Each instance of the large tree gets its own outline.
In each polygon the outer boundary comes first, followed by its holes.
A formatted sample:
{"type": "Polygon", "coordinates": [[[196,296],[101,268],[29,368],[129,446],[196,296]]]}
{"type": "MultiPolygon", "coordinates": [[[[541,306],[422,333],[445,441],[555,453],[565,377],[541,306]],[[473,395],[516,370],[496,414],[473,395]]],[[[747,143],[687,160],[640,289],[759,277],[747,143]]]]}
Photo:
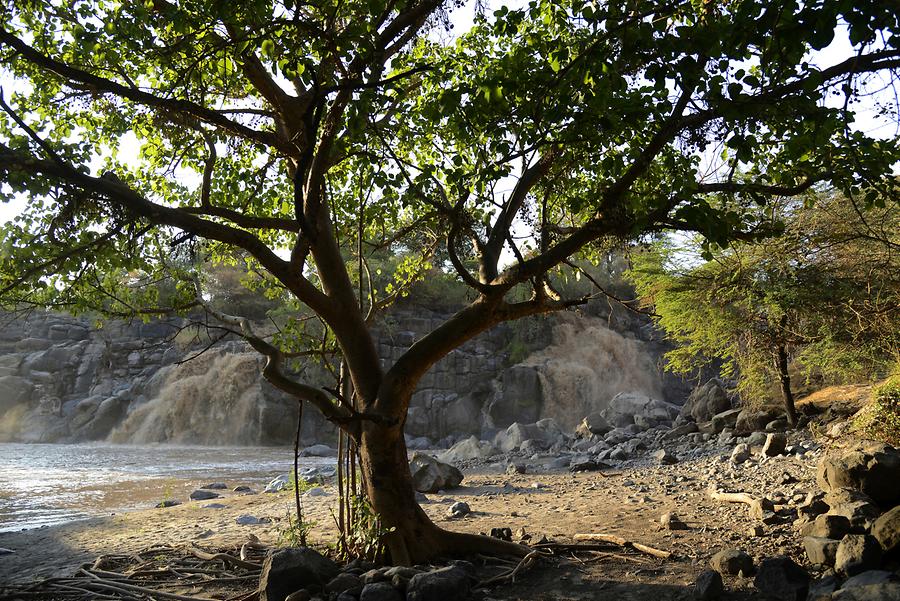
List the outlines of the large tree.
{"type": "Polygon", "coordinates": [[[5,227],[0,259],[0,293],[11,303],[90,306],[113,312],[139,311],[157,298],[161,273],[180,281],[165,298],[171,310],[203,302],[203,269],[210,260],[240,261],[261,276],[270,291],[283,291],[321,319],[340,350],[352,392],[327,391],[296,380],[285,364],[286,348],[305,336],[255,336],[247,321],[219,315],[269,359],[264,374],[274,385],[315,407],[357,441],[367,495],[387,527],[394,562],[422,561],[434,555],[477,549],[521,551],[511,544],[444,531],[431,523],[414,498],[402,431],[411,395],[428,368],[459,345],[500,322],[571,307],[585,300],[558,296],[548,275],[576,254],[589,255],[612,240],[668,229],[700,232],[713,244],[765,234],[766,225],[740,207],[778,195],[794,195],[826,180],[849,192],[894,185],[886,175],[900,156],[898,144],[874,141],[851,127],[858,99],[871,76],[889,77],[900,65],[898,14],[888,3],[836,1],[610,2],[534,0],[521,9],[490,8],[465,32],[451,32],[453,2],[437,0],[256,0],[247,2],[66,0],[4,4],[0,61],[16,81],[0,122],[0,171],[4,195],[28,198],[23,215],[5,227]],[[434,258],[472,289],[474,300],[412,346],[393,365],[380,362],[369,319],[434,258]],[[406,254],[390,281],[380,288],[367,273],[367,256],[388,247],[406,254]],[[810,54],[832,42],[836,30],[846,32],[853,51],[831,60],[810,54]],[[129,143],[139,145],[138,157],[128,156],[129,143]]]}

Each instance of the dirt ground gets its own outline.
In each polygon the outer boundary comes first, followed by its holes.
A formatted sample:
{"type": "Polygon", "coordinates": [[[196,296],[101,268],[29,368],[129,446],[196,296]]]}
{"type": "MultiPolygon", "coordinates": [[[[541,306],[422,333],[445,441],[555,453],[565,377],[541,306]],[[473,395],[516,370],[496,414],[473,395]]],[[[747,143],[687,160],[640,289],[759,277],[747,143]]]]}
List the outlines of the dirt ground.
{"type": "MultiPolygon", "coordinates": [[[[800,539],[789,522],[765,527],[763,533],[751,534],[752,521],[744,505],[731,505],[709,500],[707,488],[711,483],[732,491],[777,490],[786,471],[796,480],[782,495],[788,499],[813,489],[814,457],[786,456],[734,468],[719,455],[685,460],[675,465],[634,467],[605,475],[598,473],[548,472],[534,465],[534,473],[509,476],[498,466],[467,474],[462,488],[430,496],[424,510],[441,526],[452,530],[487,533],[494,527],[509,527],[514,533],[524,528],[534,542],[544,537],[559,542],[571,542],[578,533],[610,533],[674,553],[670,560],[632,553],[582,554],[577,558],[547,561],[524,573],[514,584],[506,584],[485,591],[486,598],[507,600],[648,599],[660,600],[689,598],[691,584],[714,552],[729,547],[743,548],[758,560],[765,556],[787,554],[802,562],[800,539]],[[667,530],[658,525],[661,514],[674,511],[690,528],[686,530],[667,530]],[[473,512],[462,518],[447,518],[450,504],[465,500],[473,512]]],[[[216,500],[188,502],[172,508],[140,510],[53,527],[0,534],[0,547],[15,551],[0,557],[0,583],[23,582],[72,573],[81,564],[107,553],[131,553],[156,544],[182,545],[190,542],[207,549],[239,544],[255,534],[263,543],[275,545],[293,507],[293,493],[241,495],[231,492],[216,500]],[[267,525],[238,525],[235,518],[246,514],[271,520],[267,525]],[[222,508],[205,507],[215,502],[222,508]]],[[[304,498],[306,518],[315,523],[311,537],[323,545],[334,538],[334,521],[330,511],[336,502],[335,490],[326,485],[327,496],[304,498]]],[[[727,577],[729,599],[756,599],[750,578],[727,577]]]]}

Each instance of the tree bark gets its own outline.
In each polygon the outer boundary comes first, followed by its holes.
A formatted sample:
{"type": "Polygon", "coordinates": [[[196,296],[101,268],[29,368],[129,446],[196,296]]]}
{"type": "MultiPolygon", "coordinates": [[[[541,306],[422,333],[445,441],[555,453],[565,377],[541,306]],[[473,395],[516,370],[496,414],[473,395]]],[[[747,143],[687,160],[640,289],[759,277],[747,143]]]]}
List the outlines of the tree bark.
{"type": "Polygon", "coordinates": [[[788,368],[788,356],[784,345],[778,345],[775,356],[775,366],[778,372],[781,390],[784,404],[789,424],[793,427],[797,426],[798,420],[794,398],[791,388],[791,383],[788,368]]]}
{"type": "Polygon", "coordinates": [[[388,426],[365,421],[361,429],[359,447],[363,480],[371,507],[379,516],[384,527],[391,530],[384,540],[393,565],[412,565],[426,562],[435,557],[478,553],[499,554],[523,557],[530,551],[527,547],[493,538],[443,530],[433,523],[415,500],[415,491],[409,467],[402,424],[388,426]]]}

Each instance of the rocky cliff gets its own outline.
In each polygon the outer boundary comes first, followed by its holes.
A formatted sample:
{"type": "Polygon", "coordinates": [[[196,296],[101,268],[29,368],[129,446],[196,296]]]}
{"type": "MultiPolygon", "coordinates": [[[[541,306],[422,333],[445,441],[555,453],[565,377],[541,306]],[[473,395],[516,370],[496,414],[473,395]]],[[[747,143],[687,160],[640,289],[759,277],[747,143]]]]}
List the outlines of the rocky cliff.
{"type": "MultiPolygon", "coordinates": [[[[104,322],[102,328],[86,319],[37,311],[28,316],[0,319],[0,440],[36,442],[99,440],[128,443],[240,444],[283,444],[292,440],[297,416],[296,403],[260,378],[262,359],[239,340],[215,342],[179,333],[184,321],[104,322]]],[[[657,366],[661,350],[648,324],[629,316],[595,310],[586,313],[536,318],[497,327],[452,352],[426,375],[413,399],[406,434],[438,440],[472,434],[488,435],[516,421],[529,422],[552,416],[566,427],[573,427],[584,415],[602,409],[617,392],[636,391],[678,403],[686,396],[684,383],[662,377],[657,366]]],[[[386,368],[414,342],[445,319],[447,314],[411,307],[394,309],[377,327],[378,347],[386,368]]],[[[304,441],[331,440],[334,431],[312,410],[304,416],[304,441]]]]}

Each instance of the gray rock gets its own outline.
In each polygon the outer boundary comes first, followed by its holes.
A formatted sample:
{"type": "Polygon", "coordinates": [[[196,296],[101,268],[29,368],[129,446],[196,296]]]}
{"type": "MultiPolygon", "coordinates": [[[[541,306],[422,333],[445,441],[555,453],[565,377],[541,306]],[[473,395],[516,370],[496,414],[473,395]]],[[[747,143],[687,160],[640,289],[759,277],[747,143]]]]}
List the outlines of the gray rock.
{"type": "Polygon", "coordinates": [[[840,583],[838,579],[833,575],[827,575],[812,582],[808,594],[807,601],[831,601],[833,592],[837,589],[840,583]]]}
{"type": "Polygon", "coordinates": [[[870,532],[879,542],[885,553],[890,553],[896,550],[900,549],[900,506],[897,506],[885,513],[875,521],[870,532]]]}
{"type": "Polygon", "coordinates": [[[310,457],[333,457],[337,455],[337,451],[327,445],[321,444],[316,444],[303,449],[300,453],[301,456],[310,457]]]}
{"type": "Polygon", "coordinates": [[[408,582],[406,596],[406,601],[436,601],[463,600],[468,596],[472,583],[472,578],[468,570],[455,565],[415,575],[408,582]]]}
{"type": "Polygon", "coordinates": [[[333,593],[341,593],[345,591],[357,591],[362,590],[363,586],[362,581],[359,575],[348,572],[342,572],[329,581],[325,587],[326,592],[333,593]]]}
{"type": "Polygon", "coordinates": [[[749,458],[751,453],[749,445],[745,443],[739,443],[734,448],[729,459],[732,463],[737,465],[746,462],[749,458]]]}
{"type": "Polygon", "coordinates": [[[181,504],[181,502],[176,500],[170,499],[162,501],[155,506],[157,508],[167,508],[176,506],[181,504]]]}
{"type": "Polygon", "coordinates": [[[826,456],[819,464],[817,470],[817,482],[822,490],[829,492],[843,487],[862,492],[879,504],[889,506],[900,503],[900,488],[897,484],[900,480],[900,451],[884,445],[879,445],[868,449],[851,451],[841,455],[826,456]]]}
{"type": "Polygon", "coordinates": [[[693,587],[693,598],[699,601],[713,601],[720,598],[724,591],[724,586],[720,573],[714,570],[705,570],[698,575],[693,587]]]}
{"type": "Polygon", "coordinates": [[[192,492],[189,496],[191,500],[207,500],[219,498],[220,495],[217,494],[208,490],[199,489],[192,492]]]}
{"type": "Polygon", "coordinates": [[[575,435],[581,438],[589,438],[593,435],[602,436],[614,428],[606,421],[601,413],[597,412],[586,416],[576,428],[575,435]]]}
{"type": "Polygon", "coordinates": [[[554,419],[544,419],[532,424],[513,423],[505,430],[498,433],[494,439],[494,445],[504,452],[510,452],[520,448],[528,440],[534,440],[546,449],[565,434],[554,419]]]}
{"type": "Polygon", "coordinates": [[[240,486],[235,486],[232,490],[233,492],[248,493],[253,493],[254,491],[251,487],[244,485],[238,485],[240,486]]]}
{"type": "Polygon", "coordinates": [[[774,417],[776,411],[770,410],[756,410],[748,408],[744,408],[739,414],[735,423],[735,431],[740,434],[750,434],[764,429],[766,424],[774,417]]]}
{"type": "Polygon", "coordinates": [[[447,463],[455,463],[468,460],[477,459],[485,459],[497,454],[498,452],[494,445],[486,441],[481,441],[474,435],[457,443],[446,451],[438,455],[438,460],[447,463]]]}
{"type": "Polygon", "coordinates": [[[775,432],[767,435],[766,441],[762,449],[761,453],[766,456],[772,457],[780,455],[784,453],[787,443],[787,438],[784,433],[779,432],[775,432]]]}
{"type": "Polygon", "coordinates": [[[753,585],[764,594],[778,601],[805,601],[809,588],[810,578],[807,572],[785,555],[763,559],[760,564],[753,585]]]}
{"type": "Polygon", "coordinates": [[[267,484],[263,492],[270,493],[275,493],[285,489],[290,481],[290,474],[284,474],[275,478],[267,484]]]}
{"type": "Polygon", "coordinates": [[[319,588],[337,576],[340,570],[337,564],[308,547],[298,547],[296,548],[287,548],[272,552],[265,558],[260,575],[259,588],[259,601],[282,601],[292,592],[305,588],[319,588]]]}
{"type": "Polygon", "coordinates": [[[410,462],[410,469],[415,489],[420,492],[427,493],[434,493],[440,490],[452,489],[459,486],[463,479],[463,472],[452,466],[441,462],[431,456],[416,452],[410,462]]]}
{"type": "Polygon", "coordinates": [[[808,528],[804,528],[803,534],[808,536],[834,539],[840,541],[846,534],[850,533],[851,527],[850,521],[845,515],[824,514],[816,517],[814,521],[810,523],[808,528]]]}
{"type": "Polygon", "coordinates": [[[214,490],[227,490],[228,488],[227,484],[220,482],[213,482],[200,487],[201,489],[214,490]]]}
{"type": "Polygon", "coordinates": [[[404,595],[390,583],[386,582],[377,582],[364,585],[358,601],[404,601],[404,595]]]}
{"type": "Polygon", "coordinates": [[[641,393],[633,392],[622,392],[613,397],[608,406],[601,413],[608,422],[617,427],[624,427],[635,423],[635,416],[639,415],[644,418],[645,425],[652,426],[658,424],[671,424],[680,411],[680,407],[657,399],[653,399],[641,393]]]}
{"type": "Polygon", "coordinates": [[[900,601],[900,580],[896,575],[882,571],[867,571],[847,580],[842,587],[831,596],[832,601],[900,601]]]}
{"type": "Polygon", "coordinates": [[[468,504],[461,501],[457,501],[451,505],[448,511],[448,516],[457,518],[462,517],[469,514],[471,510],[468,504]]]}
{"type": "Polygon", "coordinates": [[[660,516],[660,525],[667,530],[685,530],[689,529],[688,525],[681,520],[677,515],[671,512],[667,512],[660,516]]]}
{"type": "Polygon", "coordinates": [[[526,474],[527,468],[525,464],[520,462],[510,462],[506,468],[506,473],[509,475],[515,475],[526,474]]]}
{"type": "Polygon", "coordinates": [[[697,423],[689,422],[684,424],[674,427],[663,435],[663,440],[674,440],[698,431],[697,423]]]}
{"type": "Polygon", "coordinates": [[[740,409],[729,409],[713,416],[710,422],[712,433],[720,433],[727,429],[733,429],[735,426],[737,418],[741,411],[740,409]]]}
{"type": "Polygon", "coordinates": [[[665,449],[659,449],[652,454],[652,458],[660,465],[670,465],[678,463],[678,457],[671,453],[665,449]]]}
{"type": "Polygon", "coordinates": [[[721,574],[736,575],[741,572],[746,576],[750,575],[753,571],[754,565],[753,559],[749,554],[742,550],[732,548],[720,551],[713,555],[710,561],[711,567],[721,574]]]}
{"type": "Polygon", "coordinates": [[[810,563],[817,565],[822,565],[832,567],[835,565],[835,559],[840,541],[828,538],[813,536],[805,536],[803,542],[805,551],[810,563]]]}
{"type": "Polygon", "coordinates": [[[235,519],[235,522],[240,525],[254,525],[265,524],[270,523],[270,519],[265,517],[258,517],[247,514],[242,514],[235,519]]]}
{"type": "Polygon", "coordinates": [[[304,493],[303,492],[303,497],[320,497],[329,496],[326,490],[321,487],[317,486],[308,490],[304,493]]]}
{"type": "Polygon", "coordinates": [[[850,531],[854,533],[861,534],[869,530],[881,512],[874,504],[864,501],[853,501],[853,502],[837,504],[829,510],[829,515],[842,516],[848,519],[850,526],[850,531]]]}
{"type": "Polygon", "coordinates": [[[680,415],[696,422],[703,422],[710,421],[715,415],[732,408],[722,380],[712,379],[694,389],[681,409],[680,415]]]}
{"type": "Polygon", "coordinates": [[[881,546],[872,535],[848,534],[841,540],[836,553],[834,566],[836,571],[847,576],[854,576],[862,572],[879,568],[881,564],[882,554],[881,546]]]}

